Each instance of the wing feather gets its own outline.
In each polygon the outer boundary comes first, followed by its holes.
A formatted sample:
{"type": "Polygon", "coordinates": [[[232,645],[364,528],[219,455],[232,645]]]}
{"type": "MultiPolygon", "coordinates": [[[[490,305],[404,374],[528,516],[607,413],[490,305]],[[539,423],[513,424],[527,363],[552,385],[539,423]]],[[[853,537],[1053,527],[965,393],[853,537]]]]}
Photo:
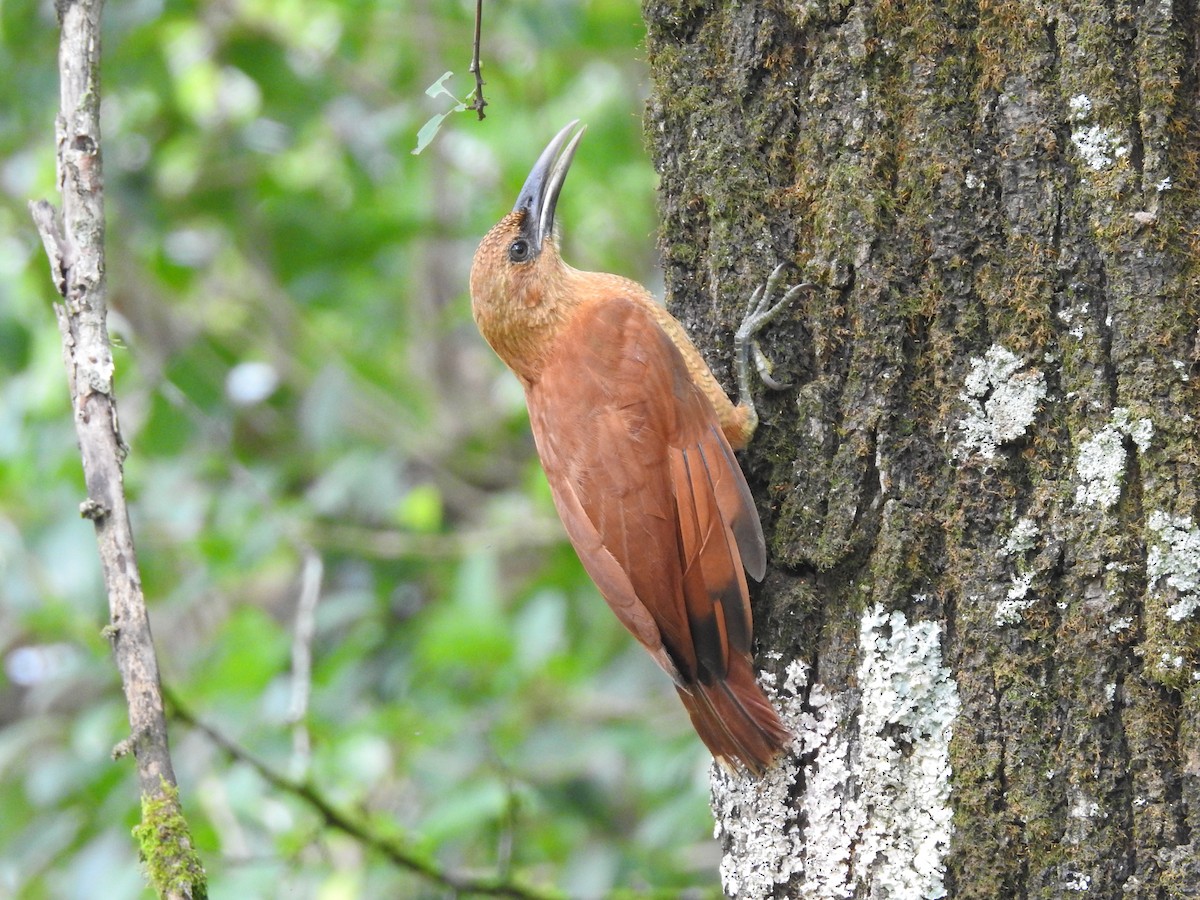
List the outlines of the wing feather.
{"type": "Polygon", "coordinates": [[[678,527],[682,538],[681,557],[685,572],[683,587],[684,605],[699,666],[700,677],[725,677],[729,663],[729,648],[725,609],[734,609],[743,604],[742,595],[729,592],[737,587],[734,575],[741,567],[727,542],[724,523],[720,521],[706,473],[696,471],[693,452],[674,450],[671,455],[673,479],[679,517],[678,527]]]}
{"type": "Polygon", "coordinates": [[[556,342],[557,349],[527,392],[532,428],[558,511],[587,571],[621,620],[680,684],[726,677],[731,655],[749,653],[750,614],[744,568],[761,578],[766,552],[751,495],[709,401],[691,380],[681,355],[647,309],[633,299],[610,299],[581,306],[556,342]]]}
{"type": "Polygon", "coordinates": [[[713,477],[714,484],[722,514],[731,525],[746,572],[756,581],[761,581],[765,574],[766,564],[765,542],[759,517],[751,492],[731,447],[718,425],[712,425],[710,434],[704,438],[700,446],[713,477]]]}

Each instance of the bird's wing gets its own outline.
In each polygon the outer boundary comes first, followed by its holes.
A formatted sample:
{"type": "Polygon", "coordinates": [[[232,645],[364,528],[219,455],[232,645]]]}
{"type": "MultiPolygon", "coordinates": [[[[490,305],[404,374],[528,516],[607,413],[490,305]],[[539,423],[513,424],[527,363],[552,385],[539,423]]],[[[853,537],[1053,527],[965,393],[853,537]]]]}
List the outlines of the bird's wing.
{"type": "Polygon", "coordinates": [[[682,683],[726,677],[731,653],[746,656],[750,649],[751,623],[744,567],[761,578],[765,556],[762,532],[748,487],[709,402],[690,378],[681,354],[642,304],[631,299],[611,299],[582,305],[556,341],[554,354],[527,392],[532,428],[560,516],[585,567],[622,622],[648,648],[663,667],[682,683]]]}

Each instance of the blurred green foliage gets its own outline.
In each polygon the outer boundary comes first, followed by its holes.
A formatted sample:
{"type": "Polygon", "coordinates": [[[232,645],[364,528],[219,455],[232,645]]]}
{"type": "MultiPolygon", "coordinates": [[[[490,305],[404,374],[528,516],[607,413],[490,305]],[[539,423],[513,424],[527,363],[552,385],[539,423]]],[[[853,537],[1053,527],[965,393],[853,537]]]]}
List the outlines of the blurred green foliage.
{"type": "MultiPolygon", "coordinates": [[[[473,3],[131,0],[107,5],[103,89],[111,317],[132,512],[164,680],[190,711],[284,775],[308,781],[328,799],[451,870],[513,875],[584,898],[630,887],[669,896],[714,890],[716,855],[704,790],[707,760],[668,684],[605,609],[563,538],[532,450],[519,388],[473,330],[465,284],[475,242],[510,205],[533,159],[562,123],[578,116],[590,126],[559,208],[570,261],[654,281],[653,175],[640,145],[644,82],[637,5],[623,0],[517,0],[485,9],[483,69],[488,117],[453,114],[421,155],[411,155],[419,127],[448,105],[424,92],[448,68],[447,89],[467,98],[473,3]],[[302,596],[316,589],[309,679],[295,644],[302,596]]],[[[115,899],[146,894],[130,833],[139,806],[132,765],[108,756],[127,731],[123,696],[101,629],[107,618],[91,526],[77,514],[83,491],[45,259],[25,207],[29,198],[54,198],[57,29],[50,2],[0,2],[0,395],[0,896],[115,899]]],[[[185,806],[217,897],[444,897],[324,822],[301,798],[272,787],[251,767],[176,719],[171,738],[185,806]]]]}

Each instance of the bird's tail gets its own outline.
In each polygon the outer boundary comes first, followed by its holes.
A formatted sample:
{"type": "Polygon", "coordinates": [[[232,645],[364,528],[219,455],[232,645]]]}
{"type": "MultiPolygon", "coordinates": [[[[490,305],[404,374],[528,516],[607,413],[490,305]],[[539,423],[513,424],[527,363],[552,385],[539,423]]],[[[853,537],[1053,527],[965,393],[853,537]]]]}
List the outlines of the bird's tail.
{"type": "Polygon", "coordinates": [[[749,662],[738,659],[732,662],[727,678],[677,688],[697,732],[715,758],[729,767],[738,762],[754,776],[761,776],[785,747],[791,743],[793,736],[781,722],[776,711],[755,681],[749,662]]]}

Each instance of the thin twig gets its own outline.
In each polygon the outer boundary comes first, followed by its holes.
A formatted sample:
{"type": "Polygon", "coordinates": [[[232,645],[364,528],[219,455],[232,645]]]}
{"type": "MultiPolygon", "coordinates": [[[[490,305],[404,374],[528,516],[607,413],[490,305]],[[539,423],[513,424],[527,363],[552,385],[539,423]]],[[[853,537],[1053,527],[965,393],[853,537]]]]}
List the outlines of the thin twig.
{"type": "Polygon", "coordinates": [[[110,639],[127,702],[130,736],[116,744],[114,756],[134,755],[142,802],[142,822],[135,830],[148,873],[160,897],[195,898],[206,896],[206,881],[181,810],[171,758],[156,655],[138,569],[123,483],[123,462],[128,449],[121,437],[113,388],[113,356],[107,328],[99,77],[101,0],[78,0],[56,4],[61,31],[59,51],[60,111],[56,124],[58,186],[62,202],[61,216],[47,200],[31,203],[31,213],[49,257],[53,283],[66,302],[55,306],[87,493],[80,514],[93,522],[110,610],[110,624],[103,630],[110,639]]]}
{"type": "Polygon", "coordinates": [[[478,120],[482,121],[485,117],[484,108],[488,105],[483,95],[483,87],[485,83],[482,79],[480,57],[482,12],[483,0],[476,0],[476,11],[475,16],[472,60],[470,64],[469,71],[475,76],[475,87],[474,100],[470,107],[478,113],[478,120]]]}
{"type": "Polygon", "coordinates": [[[200,720],[168,689],[167,694],[173,716],[202,734],[229,757],[250,767],[275,789],[297,797],[318,813],[326,825],[342,832],[379,853],[393,864],[460,894],[513,898],[517,900],[562,900],[562,895],[556,892],[527,886],[508,879],[471,876],[444,870],[395,838],[375,831],[371,825],[355,815],[339,808],[309,782],[292,778],[278,771],[232,739],[200,720]]]}
{"type": "Polygon", "coordinates": [[[308,708],[311,691],[312,645],[315,633],[315,613],[320,594],[324,568],[321,556],[310,547],[305,549],[300,588],[293,628],[291,696],[288,718],[292,725],[293,737],[293,772],[297,778],[307,778],[311,754],[311,743],[307,722],[308,708]]]}

